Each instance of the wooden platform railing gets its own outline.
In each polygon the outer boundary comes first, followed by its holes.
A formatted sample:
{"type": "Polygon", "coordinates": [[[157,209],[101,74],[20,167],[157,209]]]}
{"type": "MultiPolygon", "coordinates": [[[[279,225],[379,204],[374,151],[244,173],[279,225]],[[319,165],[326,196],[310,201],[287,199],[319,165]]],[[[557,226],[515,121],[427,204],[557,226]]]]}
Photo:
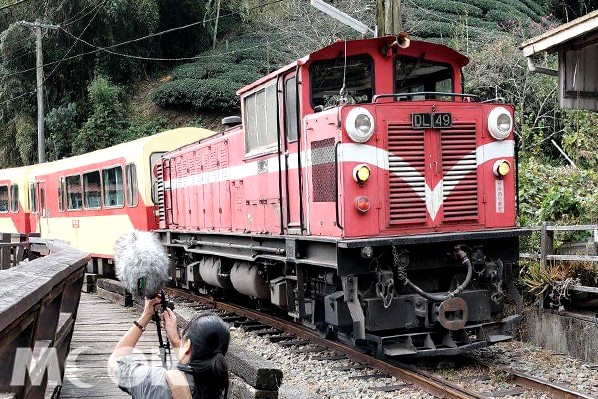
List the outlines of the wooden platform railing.
{"type": "MultiPolygon", "coordinates": [[[[542,267],[546,268],[548,263],[551,261],[569,261],[592,262],[598,262],[598,256],[588,255],[566,254],[556,254],[554,247],[554,238],[555,232],[589,231],[598,231],[598,225],[555,225],[549,222],[544,222],[541,227],[541,250],[539,258],[542,267]]],[[[568,289],[573,291],[577,291],[595,294],[598,294],[598,288],[579,285],[574,285],[568,289]]]]}
{"type": "Polygon", "coordinates": [[[17,265],[25,258],[29,251],[29,237],[24,234],[18,234],[0,233],[0,270],[8,269],[17,265]]]}
{"type": "Polygon", "coordinates": [[[47,390],[51,392],[53,387],[48,387],[49,378],[58,377],[60,381],[64,375],[64,366],[69,349],[80,298],[85,267],[90,255],[65,245],[53,243],[48,246],[48,255],[28,262],[24,262],[7,270],[0,271],[0,397],[17,398],[43,398],[47,390]]]}

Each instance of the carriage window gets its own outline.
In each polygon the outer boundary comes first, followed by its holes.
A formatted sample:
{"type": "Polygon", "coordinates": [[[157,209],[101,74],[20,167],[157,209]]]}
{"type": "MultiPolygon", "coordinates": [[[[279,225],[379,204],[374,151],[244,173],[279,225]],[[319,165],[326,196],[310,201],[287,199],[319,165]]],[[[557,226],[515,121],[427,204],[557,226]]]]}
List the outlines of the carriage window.
{"type": "Polygon", "coordinates": [[[101,188],[100,174],[98,170],[93,172],[85,173],[83,176],[83,180],[85,208],[97,209],[101,207],[102,203],[100,186],[101,188]]]}
{"type": "Polygon", "coordinates": [[[334,106],[341,97],[340,92],[343,87],[344,79],[349,103],[361,103],[370,102],[374,93],[373,82],[373,62],[370,56],[364,55],[348,57],[345,72],[345,59],[342,55],[334,60],[317,61],[312,64],[310,68],[312,99],[312,106],[322,106],[327,107],[334,106]]]}
{"type": "Polygon", "coordinates": [[[65,195],[65,191],[66,193],[65,186],[65,181],[64,177],[60,177],[58,181],[58,199],[59,211],[65,211],[65,202],[66,204],[65,195]]]}
{"type": "Polygon", "coordinates": [[[278,101],[276,85],[271,83],[271,85],[256,92],[244,98],[245,110],[245,130],[246,154],[258,149],[267,148],[273,146],[277,143],[278,135],[278,130],[277,111],[278,101]]]}
{"type": "Polygon", "coordinates": [[[20,212],[19,211],[19,188],[17,184],[12,184],[10,188],[11,202],[11,212],[16,213],[20,212]]]}
{"type": "Polygon", "coordinates": [[[69,176],[65,178],[66,183],[67,205],[67,210],[77,210],[82,209],[83,202],[82,197],[81,178],[79,174],[74,176],[69,176]]]}
{"type": "Polygon", "coordinates": [[[133,163],[126,165],[125,170],[126,177],[127,183],[127,206],[132,207],[137,206],[138,202],[138,191],[137,182],[136,165],[133,163]]]}
{"type": "Polygon", "coordinates": [[[118,166],[110,169],[103,169],[103,181],[104,203],[106,207],[120,207],[124,205],[123,175],[122,167],[118,166]]]}
{"type": "Polygon", "coordinates": [[[9,211],[9,190],[7,185],[2,185],[4,186],[0,186],[0,213],[8,213],[9,211]]]}
{"type": "Polygon", "coordinates": [[[296,141],[298,137],[297,124],[297,95],[296,78],[294,77],[285,81],[285,126],[286,130],[287,138],[289,142],[296,141]]]}
{"type": "Polygon", "coordinates": [[[36,184],[34,183],[30,183],[29,186],[29,192],[30,210],[33,214],[34,213],[38,212],[37,201],[37,197],[36,184]]]}
{"type": "MultiPolygon", "coordinates": [[[[420,58],[416,58],[403,56],[398,56],[395,61],[395,93],[437,92],[446,92],[450,93],[454,92],[453,87],[453,69],[449,64],[437,63],[420,58]]],[[[434,95],[436,96],[428,96],[439,100],[450,101],[454,97],[448,96],[434,95]]],[[[423,100],[427,96],[414,96],[409,99],[418,100],[423,100]]],[[[401,98],[402,101],[408,98],[401,98]]]]}

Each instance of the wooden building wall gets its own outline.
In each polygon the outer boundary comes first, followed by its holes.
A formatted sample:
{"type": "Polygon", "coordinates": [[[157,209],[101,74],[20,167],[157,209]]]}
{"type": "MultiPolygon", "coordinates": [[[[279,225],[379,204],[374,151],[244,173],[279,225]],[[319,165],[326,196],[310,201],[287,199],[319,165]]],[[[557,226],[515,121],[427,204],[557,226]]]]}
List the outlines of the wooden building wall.
{"type": "Polygon", "coordinates": [[[563,45],[559,51],[559,94],[561,107],[568,108],[584,109],[598,111],[598,33],[590,37],[584,38],[575,42],[563,45]]]}

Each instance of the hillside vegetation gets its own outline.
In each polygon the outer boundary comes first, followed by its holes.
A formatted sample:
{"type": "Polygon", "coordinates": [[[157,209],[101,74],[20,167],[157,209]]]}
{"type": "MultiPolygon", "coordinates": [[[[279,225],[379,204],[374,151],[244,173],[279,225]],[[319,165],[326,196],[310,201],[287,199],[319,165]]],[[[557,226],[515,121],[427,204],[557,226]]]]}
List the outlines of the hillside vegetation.
{"type": "MultiPolygon", "coordinates": [[[[49,160],[89,151],[184,124],[214,127],[220,117],[240,112],[236,90],[275,69],[339,38],[359,38],[358,34],[311,7],[308,0],[224,0],[219,11],[216,0],[82,0],[75,2],[60,0],[28,0],[0,11],[0,167],[34,164],[36,158],[35,40],[29,29],[14,22],[39,18],[45,22],[59,24],[63,29],[46,31],[44,42],[47,151],[49,160]]],[[[598,163],[597,145],[594,139],[598,116],[589,112],[559,110],[556,98],[556,79],[547,76],[530,74],[518,47],[521,42],[562,22],[598,8],[598,1],[482,0],[403,0],[404,28],[414,37],[439,42],[455,48],[470,57],[471,63],[465,70],[466,90],[488,98],[501,97],[515,105],[521,182],[521,223],[536,224],[543,220],[594,222],[598,216],[591,205],[598,187],[598,178],[593,171],[598,163]],[[553,139],[565,148],[580,169],[569,166],[550,143],[553,139]],[[558,182],[566,182],[584,190],[571,190],[558,182]]],[[[334,5],[369,25],[374,26],[376,1],[370,0],[335,0],[334,5]]],[[[543,61],[548,66],[554,66],[555,60],[549,57],[543,61]]],[[[12,4],[14,0],[0,0],[0,5],[12,4]]]]}

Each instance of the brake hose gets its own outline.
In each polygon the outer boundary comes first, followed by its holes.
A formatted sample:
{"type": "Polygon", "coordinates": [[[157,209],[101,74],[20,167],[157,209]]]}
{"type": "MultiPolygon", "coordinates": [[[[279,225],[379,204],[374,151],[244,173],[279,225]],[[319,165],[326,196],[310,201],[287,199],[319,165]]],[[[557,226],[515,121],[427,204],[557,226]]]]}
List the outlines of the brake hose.
{"type": "Polygon", "coordinates": [[[454,297],[463,291],[470,283],[473,275],[473,267],[471,262],[466,253],[462,250],[460,246],[456,246],[454,254],[457,260],[461,260],[463,265],[467,266],[467,274],[464,282],[451,291],[446,294],[433,294],[425,291],[410,281],[405,273],[404,269],[399,272],[399,279],[414,292],[429,300],[437,302],[441,302],[454,297]]]}

